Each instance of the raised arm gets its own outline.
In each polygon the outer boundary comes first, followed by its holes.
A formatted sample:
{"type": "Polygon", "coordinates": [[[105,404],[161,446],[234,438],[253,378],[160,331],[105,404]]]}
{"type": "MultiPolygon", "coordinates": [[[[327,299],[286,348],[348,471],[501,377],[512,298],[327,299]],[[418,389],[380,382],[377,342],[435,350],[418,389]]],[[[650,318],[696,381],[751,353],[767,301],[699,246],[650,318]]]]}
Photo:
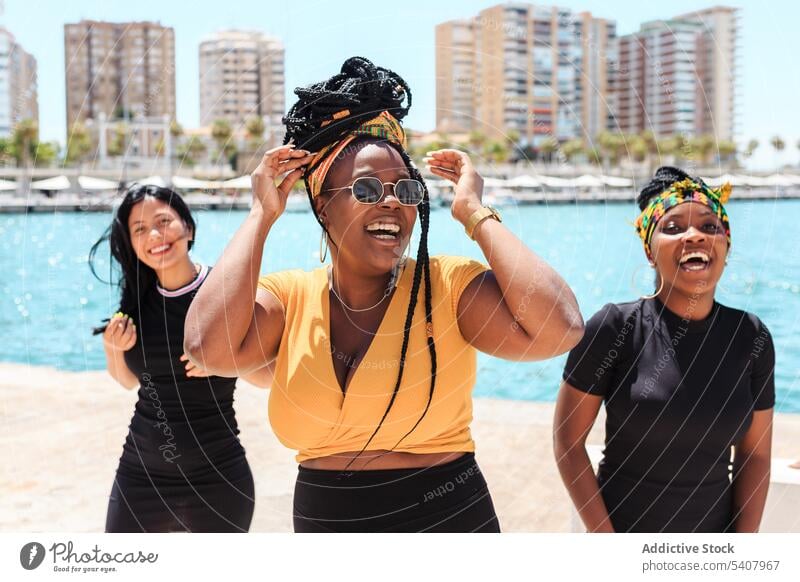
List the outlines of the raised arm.
{"type": "Polygon", "coordinates": [[[585,445],[587,437],[595,421],[602,402],[602,397],[580,391],[566,382],[562,382],[556,404],[553,431],[554,451],[559,472],[572,501],[588,532],[614,532],[613,528],[593,470],[585,445]]]}
{"type": "Polygon", "coordinates": [[[245,376],[263,367],[275,358],[285,324],[283,307],[273,295],[257,288],[265,242],[273,225],[284,211],[288,194],[303,172],[302,168],[312,157],[306,152],[287,145],[267,152],[252,176],[253,192],[252,209],[229,243],[192,302],[186,318],[183,349],[191,361],[213,374],[228,377],[245,376]],[[275,180],[283,176],[280,185],[276,186],[275,180]]]}
{"type": "MultiPolygon", "coordinates": [[[[494,220],[485,219],[472,232],[492,271],[479,277],[467,287],[459,302],[459,326],[464,337],[477,349],[496,356],[514,360],[541,360],[561,354],[576,346],[583,334],[583,322],[575,296],[563,278],[504,225],[494,220]]],[[[455,197],[452,208],[453,218],[466,225],[471,215],[482,206],[483,180],[465,153],[457,150],[439,150],[428,154],[427,163],[431,173],[455,183],[455,197]]]]}

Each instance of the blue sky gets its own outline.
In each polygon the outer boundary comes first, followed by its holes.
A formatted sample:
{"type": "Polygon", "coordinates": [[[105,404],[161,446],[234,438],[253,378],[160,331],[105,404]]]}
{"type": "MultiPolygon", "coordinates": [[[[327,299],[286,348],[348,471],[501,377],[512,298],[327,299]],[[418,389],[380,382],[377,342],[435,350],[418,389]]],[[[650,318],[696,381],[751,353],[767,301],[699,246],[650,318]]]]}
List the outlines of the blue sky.
{"type": "MultiPolygon", "coordinates": [[[[289,89],[330,76],[347,56],[362,55],[401,74],[409,82],[414,94],[414,105],[405,125],[418,130],[432,130],[435,123],[434,25],[444,20],[473,16],[479,9],[499,3],[491,0],[407,0],[400,2],[380,2],[376,0],[230,0],[226,1],[112,0],[5,0],[0,23],[12,32],[25,49],[37,58],[39,70],[39,102],[42,139],[65,141],[65,94],[63,24],[85,18],[116,21],[151,20],[175,28],[177,118],[185,127],[197,127],[199,119],[198,45],[203,38],[221,28],[259,29],[282,38],[286,47],[286,82],[289,89]]],[[[752,163],[752,168],[772,169],[780,162],[797,164],[800,154],[796,144],[800,136],[800,116],[797,97],[800,93],[800,74],[795,61],[800,53],[800,36],[794,28],[800,20],[800,3],[792,1],[747,1],[723,3],[741,8],[742,42],[739,114],[741,139],[757,138],[762,143],[752,163]],[[767,142],[776,133],[787,141],[787,149],[779,159],[767,142]]],[[[643,21],[669,17],[713,5],[699,0],[582,2],[563,0],[539,3],[590,11],[597,16],[616,20],[619,35],[635,31],[643,21]]]]}

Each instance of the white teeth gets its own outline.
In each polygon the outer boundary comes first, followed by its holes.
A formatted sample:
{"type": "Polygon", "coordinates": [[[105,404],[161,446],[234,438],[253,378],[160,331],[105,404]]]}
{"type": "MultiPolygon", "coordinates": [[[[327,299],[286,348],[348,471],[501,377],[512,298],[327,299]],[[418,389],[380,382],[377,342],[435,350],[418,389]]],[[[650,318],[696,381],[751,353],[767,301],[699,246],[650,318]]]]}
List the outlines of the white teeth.
{"type": "Polygon", "coordinates": [[[687,261],[693,258],[697,258],[701,259],[705,263],[710,262],[710,256],[706,253],[702,251],[697,251],[689,253],[683,255],[678,263],[681,265],[685,264],[687,261]]]}
{"type": "Polygon", "coordinates": [[[157,254],[167,250],[171,247],[171,244],[165,244],[154,248],[149,251],[152,254],[157,254]]]}
{"type": "Polygon", "coordinates": [[[367,231],[374,231],[381,230],[389,232],[398,233],[401,231],[399,225],[392,223],[376,222],[370,224],[366,226],[367,231]]]}
{"type": "Polygon", "coordinates": [[[682,269],[691,271],[692,270],[705,270],[707,264],[705,263],[691,263],[682,266],[682,269]]]}

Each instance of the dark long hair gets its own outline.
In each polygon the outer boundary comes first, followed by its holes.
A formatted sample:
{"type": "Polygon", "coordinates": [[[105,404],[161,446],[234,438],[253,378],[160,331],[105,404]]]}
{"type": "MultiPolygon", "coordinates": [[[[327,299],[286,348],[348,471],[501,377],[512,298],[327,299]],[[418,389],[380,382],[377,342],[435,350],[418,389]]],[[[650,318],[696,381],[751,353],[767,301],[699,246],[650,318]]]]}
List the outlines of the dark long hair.
{"type": "MultiPolygon", "coordinates": [[[[364,57],[351,57],[342,65],[341,72],[324,81],[306,87],[296,88],[294,92],[298,99],[283,120],[286,126],[285,143],[292,143],[299,148],[316,151],[343,138],[362,123],[386,110],[399,120],[403,119],[411,106],[412,94],[406,82],[395,72],[375,65],[364,57]],[[351,112],[347,117],[337,120],[333,115],[346,108],[351,112]]],[[[427,343],[430,356],[430,384],[427,403],[421,415],[412,427],[392,448],[396,448],[420,423],[429,409],[435,388],[437,365],[436,349],[432,331],[432,308],[430,267],[427,241],[430,216],[430,197],[423,178],[405,150],[390,143],[400,154],[411,177],[422,182],[424,191],[423,200],[418,207],[421,233],[399,360],[399,370],[391,397],[383,416],[359,454],[364,452],[377,434],[395,402],[403,376],[413,318],[423,280],[427,343]]],[[[313,167],[306,170],[304,178],[305,187],[317,220],[327,235],[327,229],[316,212],[308,180],[313,167]]]]}
{"type": "MultiPolygon", "coordinates": [[[[120,270],[116,284],[120,290],[120,300],[119,311],[135,318],[138,311],[140,299],[153,289],[157,281],[157,276],[154,270],[139,260],[132,246],[128,223],[129,217],[134,206],[148,196],[161,201],[173,208],[192,233],[196,233],[196,224],[187,205],[177,193],[168,188],[151,185],[134,184],[128,189],[114,215],[111,224],[104,233],[92,246],[89,255],[89,266],[94,276],[100,281],[113,285],[113,265],[115,260],[120,270]],[[109,274],[108,282],[104,280],[98,275],[95,265],[98,249],[107,241],[110,248],[109,274]]],[[[100,326],[93,328],[93,334],[97,335],[104,332],[109,321],[107,317],[100,326]]],[[[194,245],[191,239],[188,243],[189,250],[194,245]]]]}

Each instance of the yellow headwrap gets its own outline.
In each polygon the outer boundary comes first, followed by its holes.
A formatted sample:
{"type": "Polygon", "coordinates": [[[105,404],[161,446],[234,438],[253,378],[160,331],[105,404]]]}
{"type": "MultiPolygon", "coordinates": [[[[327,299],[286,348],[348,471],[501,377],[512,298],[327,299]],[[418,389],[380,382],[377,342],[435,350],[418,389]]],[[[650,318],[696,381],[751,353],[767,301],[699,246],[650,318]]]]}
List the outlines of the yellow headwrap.
{"type": "MultiPolygon", "coordinates": [[[[400,146],[405,148],[405,132],[397,119],[389,111],[384,111],[375,117],[364,122],[340,140],[322,148],[310,162],[309,167],[313,169],[307,178],[313,199],[320,194],[326,175],[339,155],[352,141],[361,136],[371,136],[385,139],[400,146]]],[[[351,114],[349,110],[344,110],[334,115],[334,119],[338,120],[346,117],[351,114]]]]}

